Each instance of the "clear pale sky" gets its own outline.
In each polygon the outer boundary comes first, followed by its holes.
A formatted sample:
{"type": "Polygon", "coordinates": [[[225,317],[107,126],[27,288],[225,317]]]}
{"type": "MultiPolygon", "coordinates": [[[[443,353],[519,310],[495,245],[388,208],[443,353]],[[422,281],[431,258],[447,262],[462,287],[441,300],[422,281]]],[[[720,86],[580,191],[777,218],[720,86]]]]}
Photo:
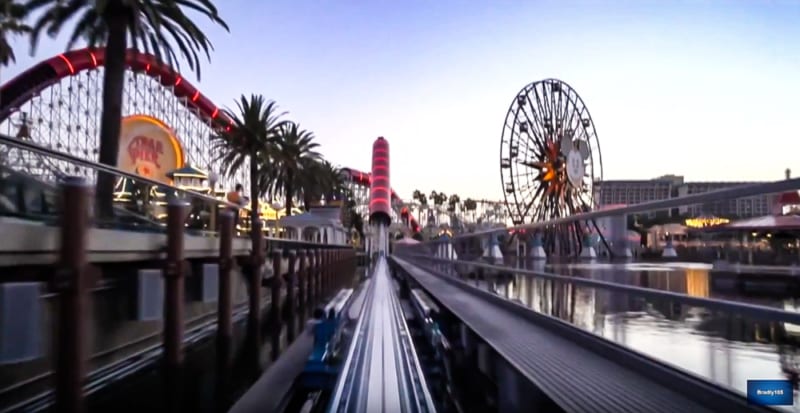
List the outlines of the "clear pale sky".
{"type": "MultiPolygon", "coordinates": [[[[499,140],[506,111],[518,91],[528,83],[553,76],[567,82],[582,96],[596,124],[604,163],[604,179],[649,178],[668,173],[682,174],[691,180],[779,180],[788,166],[800,174],[798,119],[800,104],[800,3],[796,1],[498,1],[465,0],[461,1],[221,0],[216,2],[231,27],[231,34],[212,27],[205,31],[217,47],[210,63],[204,65],[201,82],[193,82],[218,105],[229,106],[240,93],[259,93],[278,101],[303,126],[315,132],[326,156],[337,164],[369,171],[371,144],[377,136],[385,136],[391,144],[392,187],[404,198],[415,189],[436,190],[467,196],[500,199],[499,140]]],[[[35,57],[28,57],[28,41],[16,40],[18,63],[3,71],[4,80],[38,61],[63,51],[63,37],[54,41],[44,39],[35,57]]]]}

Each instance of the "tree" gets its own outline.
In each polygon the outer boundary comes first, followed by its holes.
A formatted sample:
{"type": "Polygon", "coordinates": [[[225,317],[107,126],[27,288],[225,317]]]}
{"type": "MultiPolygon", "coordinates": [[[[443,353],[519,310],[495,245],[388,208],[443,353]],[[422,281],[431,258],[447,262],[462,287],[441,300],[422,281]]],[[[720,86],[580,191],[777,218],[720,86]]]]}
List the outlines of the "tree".
{"type": "Polygon", "coordinates": [[[309,211],[312,204],[320,202],[325,192],[325,185],[324,180],[321,176],[323,172],[321,160],[313,159],[305,159],[301,167],[298,171],[297,178],[298,185],[295,191],[295,196],[302,201],[304,210],[309,211]]]}
{"type": "Polygon", "coordinates": [[[248,98],[243,94],[237,102],[237,111],[226,109],[227,114],[233,122],[233,126],[227,131],[221,131],[212,137],[212,148],[218,154],[217,158],[221,163],[224,175],[231,177],[244,166],[245,162],[249,159],[251,222],[255,222],[259,211],[258,198],[264,194],[262,190],[265,186],[265,170],[270,167],[268,162],[278,131],[286,121],[280,120],[287,112],[279,112],[278,106],[274,101],[266,100],[262,95],[252,95],[248,98]]]}
{"type": "Polygon", "coordinates": [[[441,210],[441,206],[446,202],[448,198],[446,194],[442,192],[440,192],[432,191],[431,196],[431,200],[432,200],[437,211],[438,212],[442,211],[441,210]]]}
{"type": "Polygon", "coordinates": [[[445,193],[441,192],[436,193],[436,191],[432,197],[432,199],[434,204],[437,208],[438,210],[447,201],[448,197],[445,193]]]}
{"type": "Polygon", "coordinates": [[[464,202],[464,210],[472,212],[473,218],[473,222],[475,218],[475,212],[477,208],[477,202],[471,198],[467,198],[464,202]]]}
{"type": "Polygon", "coordinates": [[[318,161],[321,155],[314,150],[320,146],[314,140],[314,135],[309,131],[300,128],[299,124],[292,122],[288,122],[279,127],[274,144],[274,148],[269,157],[273,164],[267,187],[272,193],[281,193],[285,195],[286,216],[290,216],[294,197],[297,191],[298,177],[303,173],[303,167],[308,165],[312,160],[318,161]]]}
{"type": "Polygon", "coordinates": [[[412,198],[417,201],[418,201],[419,205],[417,221],[422,223],[422,211],[427,208],[427,198],[423,191],[415,190],[413,193],[412,198]]]}
{"type": "Polygon", "coordinates": [[[26,15],[26,8],[22,5],[12,0],[0,0],[0,34],[0,66],[5,66],[16,61],[16,57],[8,38],[9,35],[18,35],[25,34],[31,31],[31,28],[22,21],[26,15]]]}
{"type": "Polygon", "coordinates": [[[347,189],[342,169],[336,166],[324,158],[320,164],[321,171],[321,179],[323,184],[325,200],[329,202],[331,201],[352,198],[352,194],[348,197],[349,190],[347,189]]]}
{"type": "Polygon", "coordinates": [[[457,207],[461,201],[459,196],[455,194],[454,194],[449,197],[448,202],[448,212],[452,213],[456,213],[457,207]]]}
{"type": "Polygon", "coordinates": [[[341,198],[345,187],[341,170],[325,159],[311,157],[301,159],[303,165],[298,171],[298,182],[297,195],[303,202],[305,210],[309,210],[311,204],[321,201],[323,197],[329,202],[341,198]]]}
{"type": "MultiPolygon", "coordinates": [[[[100,130],[99,163],[116,166],[119,149],[126,52],[128,47],[150,53],[173,67],[179,68],[178,52],[187,62],[191,70],[200,75],[199,52],[203,52],[209,60],[213,46],[206,36],[183,10],[188,9],[208,18],[225,29],[230,30],[210,0],[183,0],[179,1],[163,0],[30,0],[24,5],[28,13],[46,9],[32,26],[31,36],[32,54],[35,50],[42,31],[54,38],[69,21],[76,20],[74,28],[67,43],[67,49],[71,49],[79,40],[85,40],[89,47],[105,45],[105,69],[103,83],[102,112],[100,130]]],[[[113,217],[113,192],[115,177],[109,174],[99,173],[97,182],[96,213],[102,217],[113,217]]]]}
{"type": "Polygon", "coordinates": [[[359,238],[363,240],[364,235],[363,218],[357,211],[357,204],[351,191],[344,189],[342,192],[343,200],[341,212],[342,225],[350,231],[354,230],[359,234],[359,238]]]}

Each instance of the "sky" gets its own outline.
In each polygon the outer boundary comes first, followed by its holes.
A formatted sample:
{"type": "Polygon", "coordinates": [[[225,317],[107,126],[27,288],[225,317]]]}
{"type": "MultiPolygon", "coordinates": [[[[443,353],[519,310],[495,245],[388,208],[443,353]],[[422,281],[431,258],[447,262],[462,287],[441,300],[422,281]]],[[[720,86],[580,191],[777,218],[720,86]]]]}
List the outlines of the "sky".
{"type": "MultiPolygon", "coordinates": [[[[392,185],[401,197],[408,198],[415,189],[459,194],[462,198],[501,199],[500,139],[506,112],[519,90],[529,83],[552,77],[566,82],[580,94],[594,121],[602,154],[602,179],[646,179],[670,173],[683,175],[689,180],[778,180],[788,167],[800,173],[798,119],[800,83],[800,1],[601,1],[361,0],[227,0],[215,2],[231,28],[230,34],[200,18],[198,22],[216,46],[210,61],[202,66],[202,78],[187,77],[219,106],[230,107],[239,95],[257,93],[277,101],[301,126],[314,132],[324,155],[334,163],[368,172],[373,140],[382,135],[390,142],[392,185]]],[[[64,36],[44,40],[32,58],[25,38],[13,41],[19,60],[1,73],[4,80],[64,50],[64,36]]]]}

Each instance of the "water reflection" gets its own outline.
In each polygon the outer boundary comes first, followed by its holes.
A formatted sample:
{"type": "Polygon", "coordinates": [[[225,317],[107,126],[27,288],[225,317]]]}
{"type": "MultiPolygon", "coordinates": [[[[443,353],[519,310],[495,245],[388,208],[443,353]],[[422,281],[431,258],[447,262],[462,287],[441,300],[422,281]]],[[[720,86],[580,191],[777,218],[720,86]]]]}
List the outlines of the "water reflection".
{"type": "MultiPolygon", "coordinates": [[[[704,377],[713,382],[740,392],[746,392],[746,381],[750,379],[773,379],[788,378],[794,381],[796,390],[800,369],[800,326],[783,323],[761,321],[665,300],[646,299],[628,294],[566,284],[523,275],[484,282],[482,286],[542,313],[557,317],[576,326],[704,377]]],[[[702,264],[675,263],[665,264],[634,264],[545,263],[533,261],[523,265],[529,269],[664,290],[696,297],[724,298],[798,312],[798,297],[774,295],[768,297],[755,297],[729,290],[717,291],[712,288],[710,266],[702,264]]],[[[789,407],[789,411],[800,411],[800,407],[789,407]]]]}

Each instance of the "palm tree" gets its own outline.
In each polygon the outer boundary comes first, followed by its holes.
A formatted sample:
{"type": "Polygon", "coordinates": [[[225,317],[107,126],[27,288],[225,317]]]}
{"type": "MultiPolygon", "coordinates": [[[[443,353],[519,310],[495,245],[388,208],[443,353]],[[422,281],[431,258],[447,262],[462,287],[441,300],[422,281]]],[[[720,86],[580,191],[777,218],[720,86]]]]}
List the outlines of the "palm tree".
{"type": "Polygon", "coordinates": [[[324,191],[324,195],[327,202],[333,201],[339,199],[348,198],[345,193],[348,192],[346,186],[341,168],[334,165],[330,162],[324,159],[319,163],[320,171],[320,178],[324,191]]]}
{"type": "Polygon", "coordinates": [[[436,190],[432,190],[428,197],[428,199],[432,202],[437,197],[438,193],[436,190]]]}
{"type": "Polygon", "coordinates": [[[316,178],[322,174],[322,165],[321,160],[311,159],[305,160],[296,177],[297,183],[297,187],[295,190],[295,196],[302,201],[304,210],[309,211],[312,204],[319,203],[324,195],[325,191],[323,179],[316,178]]]}
{"type": "Polygon", "coordinates": [[[364,238],[363,217],[357,212],[357,204],[352,193],[348,190],[343,190],[343,196],[345,200],[342,209],[342,222],[344,227],[351,231],[355,229],[359,235],[360,239],[364,238]]]}
{"type": "Polygon", "coordinates": [[[467,211],[471,211],[473,220],[474,222],[475,216],[475,212],[474,212],[477,208],[477,202],[471,198],[467,198],[464,202],[464,209],[467,211]]]}
{"type": "Polygon", "coordinates": [[[460,202],[460,198],[457,194],[453,194],[449,197],[448,202],[448,212],[453,213],[455,213],[458,206],[460,202]]]}
{"type": "Polygon", "coordinates": [[[447,207],[447,211],[450,217],[450,226],[455,230],[460,225],[460,221],[456,214],[457,209],[460,203],[460,198],[457,194],[453,194],[449,196],[447,202],[448,206],[447,207]]]}
{"type": "Polygon", "coordinates": [[[8,39],[8,35],[18,35],[27,33],[31,31],[30,27],[21,21],[26,15],[26,10],[24,6],[12,0],[0,0],[0,66],[5,66],[16,61],[16,57],[8,39]]]}
{"type": "Polygon", "coordinates": [[[446,194],[442,192],[432,191],[431,194],[431,199],[434,205],[434,208],[436,212],[436,218],[437,224],[439,221],[439,215],[441,212],[441,207],[448,199],[446,194]]]}
{"type": "Polygon", "coordinates": [[[344,187],[344,183],[340,169],[335,166],[327,160],[309,157],[303,159],[303,163],[302,168],[298,170],[297,179],[298,185],[296,192],[299,199],[301,199],[304,205],[304,209],[308,210],[311,204],[318,202],[324,197],[328,203],[340,197],[344,187]]]}
{"type": "Polygon", "coordinates": [[[287,112],[279,112],[277,103],[266,99],[260,95],[252,95],[248,98],[243,94],[237,102],[237,111],[226,109],[227,114],[233,122],[233,126],[227,131],[221,131],[212,137],[212,148],[218,154],[216,159],[221,162],[223,174],[230,177],[243,167],[245,163],[249,158],[251,222],[255,222],[259,209],[258,199],[263,193],[265,173],[260,173],[270,166],[267,162],[271,153],[278,131],[286,121],[280,120],[287,112]]]}
{"type": "Polygon", "coordinates": [[[432,191],[430,195],[430,199],[433,203],[437,210],[438,211],[442,205],[446,202],[448,198],[446,194],[442,192],[438,192],[434,190],[435,191],[432,191]]]}
{"type": "MultiPolygon", "coordinates": [[[[126,51],[129,47],[153,54],[173,67],[179,68],[177,50],[188,63],[190,69],[200,75],[200,60],[198,55],[201,51],[210,59],[211,42],[185,12],[185,8],[208,18],[225,29],[230,30],[210,0],[101,0],[28,0],[24,7],[28,13],[47,8],[34,24],[31,33],[31,46],[34,53],[42,31],[54,38],[68,22],[75,20],[74,28],[67,43],[67,49],[71,49],[79,40],[85,40],[89,47],[105,45],[105,66],[102,103],[103,107],[100,129],[99,162],[116,167],[118,154],[121,123],[126,51]]],[[[115,177],[109,174],[100,173],[97,180],[97,215],[104,217],[113,217],[113,192],[115,177]]]]}
{"type": "Polygon", "coordinates": [[[422,190],[414,190],[412,195],[412,199],[418,202],[419,207],[418,208],[418,214],[417,221],[422,223],[422,210],[427,207],[427,198],[422,190]]]}
{"type": "Polygon", "coordinates": [[[313,150],[320,146],[314,140],[314,135],[309,131],[300,128],[299,124],[292,122],[288,122],[279,127],[270,159],[273,163],[265,189],[274,194],[281,193],[285,195],[286,216],[290,216],[294,197],[297,192],[298,177],[302,176],[305,167],[313,160],[319,160],[320,154],[313,150]]]}

